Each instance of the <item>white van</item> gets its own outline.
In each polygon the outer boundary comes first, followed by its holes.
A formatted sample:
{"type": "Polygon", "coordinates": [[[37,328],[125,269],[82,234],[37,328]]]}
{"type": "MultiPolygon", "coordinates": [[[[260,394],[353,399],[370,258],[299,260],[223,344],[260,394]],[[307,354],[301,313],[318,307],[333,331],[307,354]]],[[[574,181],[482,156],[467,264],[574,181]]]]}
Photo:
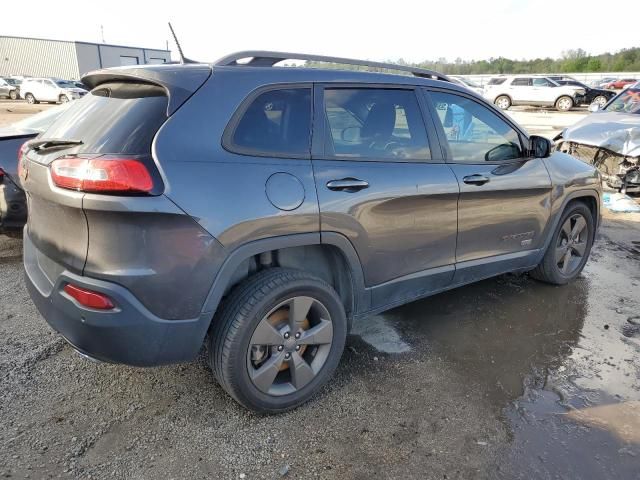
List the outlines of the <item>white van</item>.
{"type": "Polygon", "coordinates": [[[86,94],[86,90],[77,87],[74,83],[70,81],[52,78],[28,78],[22,81],[20,89],[20,94],[27,102],[31,104],[43,102],[65,103],[71,100],[80,98],[86,94]]]}

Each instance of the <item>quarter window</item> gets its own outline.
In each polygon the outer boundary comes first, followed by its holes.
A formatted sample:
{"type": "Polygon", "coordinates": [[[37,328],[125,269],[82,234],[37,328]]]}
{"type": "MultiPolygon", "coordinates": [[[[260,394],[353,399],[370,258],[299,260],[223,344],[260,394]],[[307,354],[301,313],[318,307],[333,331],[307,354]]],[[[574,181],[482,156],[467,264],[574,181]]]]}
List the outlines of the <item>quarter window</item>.
{"type": "Polygon", "coordinates": [[[388,89],[324,89],[324,105],[329,128],[326,138],[327,153],[332,156],[347,158],[417,160],[430,159],[430,152],[425,128],[416,96],[413,90],[388,89]]]}
{"type": "Polygon", "coordinates": [[[462,96],[441,92],[429,92],[447,138],[453,161],[464,163],[478,163],[506,161],[522,157],[523,153],[518,133],[506,122],[488,108],[474,101],[462,96]]]}
{"type": "Polygon", "coordinates": [[[306,88],[270,90],[259,95],[244,112],[232,135],[230,149],[241,153],[278,156],[308,156],[310,151],[311,99],[311,88],[306,88]]]}

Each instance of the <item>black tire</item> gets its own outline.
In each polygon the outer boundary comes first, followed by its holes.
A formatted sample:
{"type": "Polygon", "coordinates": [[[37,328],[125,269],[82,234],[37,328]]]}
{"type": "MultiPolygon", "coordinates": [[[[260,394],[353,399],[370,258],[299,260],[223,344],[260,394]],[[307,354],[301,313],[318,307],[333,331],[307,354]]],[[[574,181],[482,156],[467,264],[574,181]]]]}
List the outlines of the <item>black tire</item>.
{"type": "Polygon", "coordinates": [[[9,94],[9,98],[12,100],[16,100],[18,98],[17,91],[15,90],[11,90],[9,94]]]}
{"type": "Polygon", "coordinates": [[[28,104],[34,104],[39,103],[31,93],[27,93],[24,97],[28,104]]]}
{"type": "MultiPolygon", "coordinates": [[[[548,283],[559,285],[564,285],[575,279],[581,272],[588,259],[593,242],[595,229],[594,220],[591,212],[587,206],[581,202],[572,202],[567,207],[562,215],[543,258],[539,265],[529,273],[533,278],[548,283]],[[563,231],[563,226],[577,216],[582,217],[586,223],[584,239],[585,242],[583,254],[579,256],[579,260],[571,270],[564,273],[559,265],[560,261],[557,258],[558,253],[563,247],[563,242],[566,235],[563,231]]],[[[568,251],[573,248],[567,248],[568,251]]]]}
{"type": "MultiPolygon", "coordinates": [[[[326,382],[332,375],[340,360],[346,340],[347,322],[341,299],[331,286],[319,278],[302,271],[280,268],[271,268],[250,277],[236,287],[214,318],[209,338],[208,361],[219,384],[239,403],[249,409],[259,413],[278,413],[293,409],[310,399],[326,382]],[[310,298],[325,308],[324,313],[329,315],[332,326],[331,340],[323,356],[323,362],[310,381],[297,390],[293,385],[293,370],[297,371],[293,363],[288,363],[286,369],[292,368],[285,374],[281,374],[283,368],[280,363],[276,369],[276,379],[284,375],[291,375],[290,383],[276,384],[277,380],[272,381],[271,387],[284,385],[296,390],[285,394],[272,394],[260,389],[251,378],[249,370],[254,366],[250,363],[253,358],[252,341],[258,326],[275,308],[292,298],[310,298]]],[[[275,346],[271,343],[268,360],[280,354],[274,351],[275,346]]],[[[313,348],[320,349],[311,346],[308,353],[313,353],[313,348]]],[[[312,309],[306,315],[310,317],[312,309]]]]}
{"type": "Polygon", "coordinates": [[[574,100],[569,96],[564,95],[558,98],[555,103],[555,108],[559,111],[569,111],[574,105],[574,100]]]}
{"type": "Polygon", "coordinates": [[[511,99],[506,95],[500,95],[495,99],[494,104],[499,108],[502,110],[506,110],[510,108],[512,104],[511,99]]]}
{"type": "Polygon", "coordinates": [[[61,103],[65,103],[69,102],[69,97],[67,95],[63,94],[59,96],[59,102],[61,103]]]}

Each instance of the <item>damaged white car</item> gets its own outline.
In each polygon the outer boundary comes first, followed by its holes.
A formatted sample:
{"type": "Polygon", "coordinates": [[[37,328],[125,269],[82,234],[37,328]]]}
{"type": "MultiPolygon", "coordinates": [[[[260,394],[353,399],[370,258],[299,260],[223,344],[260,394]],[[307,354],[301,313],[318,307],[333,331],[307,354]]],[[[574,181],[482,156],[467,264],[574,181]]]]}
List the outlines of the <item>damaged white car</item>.
{"type": "Polygon", "coordinates": [[[595,166],[600,172],[607,185],[622,192],[640,191],[640,82],[623,91],[611,100],[601,109],[595,103],[588,108],[593,113],[574,125],[567,128],[554,139],[556,149],[571,155],[595,166]]]}

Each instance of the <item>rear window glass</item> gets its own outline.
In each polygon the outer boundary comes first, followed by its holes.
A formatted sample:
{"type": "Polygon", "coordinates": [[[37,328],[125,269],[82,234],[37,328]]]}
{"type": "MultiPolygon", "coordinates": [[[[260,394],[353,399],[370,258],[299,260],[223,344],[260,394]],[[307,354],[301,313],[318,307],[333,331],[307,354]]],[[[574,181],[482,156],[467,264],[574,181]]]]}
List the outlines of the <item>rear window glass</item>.
{"type": "Polygon", "coordinates": [[[135,83],[106,83],[95,88],[81,99],[74,101],[67,111],[62,114],[44,133],[42,137],[71,140],[80,140],[84,143],[77,149],[78,152],[95,153],[116,153],[147,154],[151,152],[151,145],[154,135],[167,118],[168,99],[163,88],[154,85],[135,83]]]}
{"type": "Polygon", "coordinates": [[[311,88],[296,88],[293,89],[270,90],[259,95],[244,112],[240,120],[232,133],[231,144],[227,146],[230,150],[249,154],[281,156],[308,156],[310,152],[311,100],[311,88]]]}

